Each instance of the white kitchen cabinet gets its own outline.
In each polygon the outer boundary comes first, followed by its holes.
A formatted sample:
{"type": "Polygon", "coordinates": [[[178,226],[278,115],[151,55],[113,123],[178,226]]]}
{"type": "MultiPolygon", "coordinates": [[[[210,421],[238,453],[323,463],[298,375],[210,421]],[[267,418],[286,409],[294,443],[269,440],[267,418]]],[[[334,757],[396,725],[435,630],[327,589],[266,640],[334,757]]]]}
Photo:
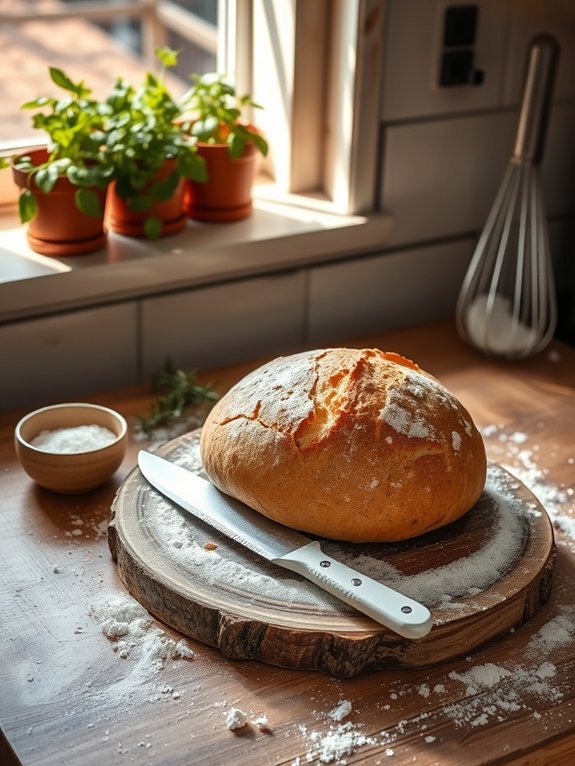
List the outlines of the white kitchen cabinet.
{"type": "Polygon", "coordinates": [[[142,347],[142,367],[144,380],[148,379],[160,370],[168,358],[178,367],[191,368],[217,367],[249,359],[289,352],[299,347],[304,340],[305,294],[305,275],[302,270],[288,273],[221,284],[143,300],[141,307],[142,347]]]}
{"type": "Polygon", "coordinates": [[[475,244],[473,240],[465,239],[460,241],[367,258],[359,258],[338,264],[316,267],[310,271],[308,344],[317,347],[351,338],[453,316],[456,299],[475,244]]]}
{"type": "Polygon", "coordinates": [[[0,357],[2,364],[0,407],[3,411],[89,398],[90,394],[136,383],[138,376],[138,350],[137,311],[135,302],[119,305],[72,312],[0,325],[0,357]]]}

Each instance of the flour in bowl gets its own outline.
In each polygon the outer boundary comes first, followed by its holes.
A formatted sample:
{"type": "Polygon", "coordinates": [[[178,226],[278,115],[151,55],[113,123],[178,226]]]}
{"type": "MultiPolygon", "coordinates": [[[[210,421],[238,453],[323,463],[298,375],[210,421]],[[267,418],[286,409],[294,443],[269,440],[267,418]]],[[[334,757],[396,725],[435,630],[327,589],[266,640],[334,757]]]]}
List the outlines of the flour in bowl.
{"type": "Polygon", "coordinates": [[[31,445],[43,451],[60,454],[68,454],[86,452],[102,448],[111,444],[117,439],[117,435],[105,427],[94,424],[41,431],[31,442],[31,445]]]}

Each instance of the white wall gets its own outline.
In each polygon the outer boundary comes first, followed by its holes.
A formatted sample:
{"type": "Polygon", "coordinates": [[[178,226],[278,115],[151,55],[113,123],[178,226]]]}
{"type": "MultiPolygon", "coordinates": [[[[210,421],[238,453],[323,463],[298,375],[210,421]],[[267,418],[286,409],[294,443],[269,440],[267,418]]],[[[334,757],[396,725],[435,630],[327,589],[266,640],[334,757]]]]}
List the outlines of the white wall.
{"type": "Polygon", "coordinates": [[[575,2],[568,0],[480,0],[475,64],[486,72],[482,87],[437,88],[441,23],[447,0],[387,0],[382,103],[378,203],[394,220],[392,240],[370,255],[339,257],[333,263],[207,286],[117,304],[0,326],[0,358],[6,360],[1,387],[0,410],[41,404],[58,399],[85,396],[105,388],[147,381],[169,355],[177,366],[215,367],[243,360],[288,353],[302,346],[321,346],[391,328],[453,316],[456,297],[474,246],[511,153],[528,40],[542,31],[556,34],[562,48],[554,105],[542,171],[552,245],[560,290],[570,302],[575,292],[574,239],[575,189],[575,2]]]}
{"type": "Polygon", "coordinates": [[[438,78],[445,8],[465,4],[443,0],[388,0],[384,61],[379,184],[379,207],[392,215],[394,224],[391,248],[421,246],[428,243],[452,242],[454,238],[477,238],[493,202],[512,152],[529,41],[541,32],[555,35],[561,48],[552,111],[541,172],[546,211],[552,226],[552,253],[555,264],[562,318],[570,319],[575,338],[575,276],[573,244],[573,224],[575,217],[575,3],[567,0],[477,0],[478,20],[474,50],[476,67],[485,72],[482,86],[439,87],[438,78]]]}

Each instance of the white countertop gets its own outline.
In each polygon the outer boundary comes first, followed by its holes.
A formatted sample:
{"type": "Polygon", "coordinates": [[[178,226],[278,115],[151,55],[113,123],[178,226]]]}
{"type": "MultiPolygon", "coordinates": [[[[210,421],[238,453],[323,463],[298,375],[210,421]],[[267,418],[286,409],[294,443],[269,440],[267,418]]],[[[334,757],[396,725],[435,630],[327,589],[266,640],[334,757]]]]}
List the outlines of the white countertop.
{"type": "Polygon", "coordinates": [[[181,288],[296,268],[380,250],[390,238],[391,220],[388,215],[348,216],[326,212],[319,200],[316,209],[259,199],[255,204],[253,215],[243,221],[225,224],[204,224],[190,221],[185,230],[177,235],[154,241],[133,239],[110,233],[106,248],[91,254],[58,259],[34,254],[27,245],[24,228],[20,226],[15,215],[3,217],[0,234],[0,323],[61,310],[165,292],[181,288]]]}

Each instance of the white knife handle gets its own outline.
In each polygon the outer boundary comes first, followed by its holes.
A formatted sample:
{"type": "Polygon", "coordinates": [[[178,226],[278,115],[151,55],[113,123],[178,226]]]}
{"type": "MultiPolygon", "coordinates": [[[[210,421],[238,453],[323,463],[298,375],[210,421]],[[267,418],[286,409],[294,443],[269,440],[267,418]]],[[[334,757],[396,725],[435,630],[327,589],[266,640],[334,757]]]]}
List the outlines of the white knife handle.
{"type": "Polygon", "coordinates": [[[411,639],[421,638],[428,634],[432,625],[432,617],[430,612],[425,606],[366,576],[327,556],[322,550],[319,543],[314,541],[283,556],[271,560],[276,564],[302,575],[328,592],[402,636],[411,639]]]}

